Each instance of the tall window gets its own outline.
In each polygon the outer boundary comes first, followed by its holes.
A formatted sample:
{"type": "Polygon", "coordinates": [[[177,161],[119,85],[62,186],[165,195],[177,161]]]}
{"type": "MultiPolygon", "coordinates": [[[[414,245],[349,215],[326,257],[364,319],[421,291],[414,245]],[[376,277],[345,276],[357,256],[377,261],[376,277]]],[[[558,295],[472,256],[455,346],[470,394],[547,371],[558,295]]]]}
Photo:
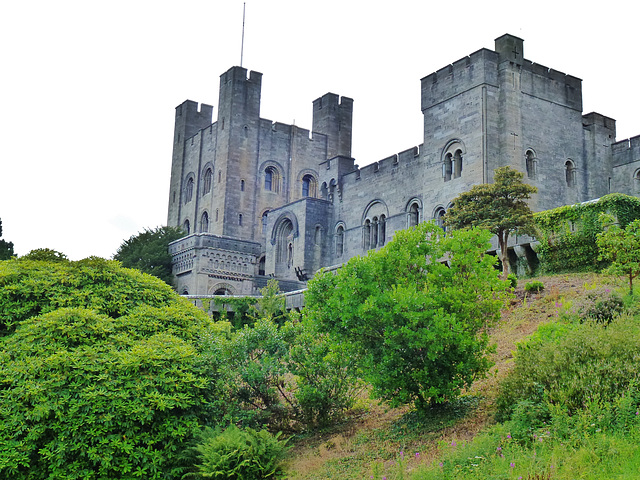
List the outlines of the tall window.
{"type": "Polygon", "coordinates": [[[576,170],[575,166],[571,160],[568,160],[565,164],[565,171],[566,183],[568,187],[574,187],[576,183],[576,170]]]}
{"type": "Polygon", "coordinates": [[[268,215],[268,211],[265,211],[262,215],[262,234],[265,235],[266,235],[267,231],[267,225],[268,215]]]}
{"type": "Polygon", "coordinates": [[[183,229],[186,233],[188,236],[190,233],[190,223],[188,219],[184,221],[183,225],[183,229]]]}
{"type": "Polygon", "coordinates": [[[462,151],[460,150],[456,150],[453,159],[453,174],[454,178],[457,178],[461,176],[462,168],[462,151]]]}
{"type": "Polygon", "coordinates": [[[386,232],[386,218],[384,214],[383,213],[380,217],[378,226],[379,230],[379,245],[382,245],[381,246],[385,244],[386,232]]]}
{"type": "Polygon", "coordinates": [[[206,194],[211,192],[212,186],[213,173],[211,168],[207,168],[204,175],[203,188],[203,194],[206,194]]]}
{"type": "Polygon", "coordinates": [[[207,233],[209,230],[209,220],[208,213],[204,211],[201,217],[201,230],[199,230],[203,233],[207,233]]]}
{"type": "Polygon", "coordinates": [[[243,225],[243,216],[242,214],[238,214],[238,225],[241,226],[243,225]]]}
{"type": "Polygon", "coordinates": [[[536,161],[534,152],[532,150],[528,150],[525,155],[526,159],[526,167],[527,177],[530,179],[536,179],[536,161]]]}
{"type": "Polygon", "coordinates": [[[189,178],[187,181],[185,191],[185,203],[187,203],[191,201],[193,197],[194,183],[194,182],[193,178],[189,178]]]}
{"type": "Polygon", "coordinates": [[[444,230],[445,230],[444,219],[446,211],[443,207],[439,207],[435,212],[434,217],[435,223],[444,230]]]}
{"type": "Polygon", "coordinates": [[[371,224],[370,220],[367,219],[363,227],[363,244],[364,250],[369,250],[371,246],[371,224]]]}
{"type": "Polygon", "coordinates": [[[411,227],[418,225],[419,221],[419,207],[418,203],[412,203],[409,209],[408,216],[408,226],[411,227]]]}
{"type": "Polygon", "coordinates": [[[339,226],[336,231],[336,256],[338,256],[339,257],[343,255],[344,251],[344,228],[343,226],[339,226]]]}
{"type": "Polygon", "coordinates": [[[451,153],[448,153],[445,157],[444,163],[443,166],[443,173],[444,181],[448,181],[451,180],[452,176],[452,172],[453,166],[452,157],[451,153]]]}
{"type": "Polygon", "coordinates": [[[240,185],[240,190],[243,191],[245,190],[245,181],[246,180],[242,179],[240,185]]]}

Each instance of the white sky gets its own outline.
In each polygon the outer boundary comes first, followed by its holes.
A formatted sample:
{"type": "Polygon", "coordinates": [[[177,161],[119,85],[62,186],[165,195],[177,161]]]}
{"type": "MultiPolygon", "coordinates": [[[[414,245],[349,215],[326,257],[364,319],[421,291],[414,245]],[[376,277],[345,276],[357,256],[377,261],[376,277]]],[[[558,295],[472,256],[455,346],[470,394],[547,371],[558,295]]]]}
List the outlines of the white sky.
{"type": "MultiPolygon", "coordinates": [[[[4,240],[13,241],[18,255],[40,246],[59,250],[74,260],[94,255],[111,258],[123,240],[146,228],[165,224],[166,216],[175,107],[187,99],[213,105],[216,118],[219,75],[240,62],[243,0],[124,1],[16,0],[0,7],[2,156],[0,166],[0,213],[4,240]]],[[[263,73],[261,117],[311,128],[311,101],[329,91],[354,98],[353,155],[362,166],[423,142],[419,79],[481,48],[494,49],[494,39],[507,32],[525,39],[524,55],[527,59],[583,79],[584,113],[595,111],[617,120],[618,140],[640,134],[638,90],[638,4],[627,1],[592,2],[559,0],[431,2],[412,0],[366,2],[353,0],[247,0],[243,67],[263,73]]]]}

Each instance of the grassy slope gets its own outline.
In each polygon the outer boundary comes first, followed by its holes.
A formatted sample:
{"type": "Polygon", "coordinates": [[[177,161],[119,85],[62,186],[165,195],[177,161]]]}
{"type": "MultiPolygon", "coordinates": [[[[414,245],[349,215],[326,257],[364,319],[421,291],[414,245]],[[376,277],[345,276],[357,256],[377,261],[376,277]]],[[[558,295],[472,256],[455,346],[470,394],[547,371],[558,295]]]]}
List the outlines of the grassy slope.
{"type": "Polygon", "coordinates": [[[289,480],[350,479],[366,479],[373,475],[376,467],[381,474],[392,468],[393,463],[398,461],[402,452],[405,471],[409,472],[421,463],[431,463],[436,457],[439,445],[468,441],[484,428],[493,424],[494,403],[499,382],[509,369],[515,344],[535,331],[540,324],[547,322],[558,314],[558,310],[578,308],[583,298],[596,287],[608,286],[613,289],[621,285],[618,279],[590,274],[573,274],[539,278],[545,285],[545,291],[536,295],[525,295],[523,288],[527,281],[521,281],[516,293],[516,297],[504,311],[500,322],[491,330],[491,337],[497,348],[493,356],[495,364],[487,378],[479,381],[455,404],[433,412],[431,418],[418,420],[410,408],[390,409],[364,397],[347,422],[329,431],[296,441],[288,462],[289,480]]]}

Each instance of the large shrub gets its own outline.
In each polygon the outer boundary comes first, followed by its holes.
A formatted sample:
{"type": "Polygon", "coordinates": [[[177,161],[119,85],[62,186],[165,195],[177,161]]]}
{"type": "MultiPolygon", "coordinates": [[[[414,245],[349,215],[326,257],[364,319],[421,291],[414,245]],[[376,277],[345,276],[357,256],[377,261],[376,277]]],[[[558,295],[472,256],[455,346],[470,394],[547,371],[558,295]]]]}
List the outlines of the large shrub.
{"type": "Polygon", "coordinates": [[[218,396],[212,387],[216,375],[200,346],[200,336],[215,335],[215,329],[206,315],[171,291],[170,287],[157,279],[122,267],[116,262],[90,258],[81,262],[16,260],[0,262],[0,316],[6,335],[0,339],[0,457],[0,477],[15,479],[166,479],[179,478],[183,465],[179,454],[211,415],[211,408],[218,396]]]}
{"type": "Polygon", "coordinates": [[[355,346],[361,355],[364,374],[374,387],[374,393],[395,405],[414,402],[419,409],[453,398],[465,387],[488,370],[490,363],[485,354],[488,344],[485,327],[498,317],[509,282],[499,280],[494,257],[483,254],[488,249],[490,233],[484,229],[461,230],[445,235],[442,229],[431,223],[423,223],[412,229],[397,232],[393,241],[379,251],[370,251],[367,257],[355,257],[336,272],[318,273],[309,284],[305,314],[309,320],[317,323],[319,329],[355,346]]]}
{"type": "Polygon", "coordinates": [[[606,326],[594,321],[574,324],[555,323],[544,326],[528,341],[518,345],[515,355],[515,365],[501,386],[498,402],[498,419],[508,419],[520,403],[527,402],[536,405],[548,404],[562,406],[569,415],[573,415],[594,399],[614,399],[625,392],[632,384],[640,382],[640,328],[634,321],[623,316],[612,321],[606,326]]]}

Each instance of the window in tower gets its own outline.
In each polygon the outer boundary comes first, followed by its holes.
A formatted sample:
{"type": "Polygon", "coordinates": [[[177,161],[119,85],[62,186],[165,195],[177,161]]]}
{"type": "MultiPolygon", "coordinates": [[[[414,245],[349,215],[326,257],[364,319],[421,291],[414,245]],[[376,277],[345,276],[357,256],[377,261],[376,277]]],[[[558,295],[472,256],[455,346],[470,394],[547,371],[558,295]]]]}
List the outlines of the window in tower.
{"type": "Polygon", "coordinates": [[[212,186],[213,172],[211,168],[207,168],[204,174],[203,189],[203,194],[207,194],[211,192],[212,186]]]}

